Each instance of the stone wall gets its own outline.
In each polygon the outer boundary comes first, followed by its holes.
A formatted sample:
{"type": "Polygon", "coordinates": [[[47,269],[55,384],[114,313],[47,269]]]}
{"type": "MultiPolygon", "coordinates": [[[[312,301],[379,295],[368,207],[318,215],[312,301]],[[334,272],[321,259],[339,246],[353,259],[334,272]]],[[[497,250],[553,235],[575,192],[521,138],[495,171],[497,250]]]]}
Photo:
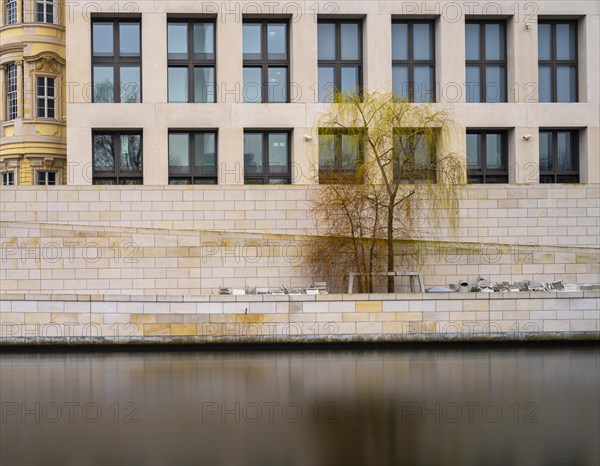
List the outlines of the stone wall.
{"type": "Polygon", "coordinates": [[[426,294],[283,296],[215,296],[193,297],[60,295],[0,294],[0,344],[37,343],[41,344],[178,343],[322,342],[453,340],[598,339],[600,326],[600,292],[579,293],[470,293],[426,294]]]}
{"type": "MultiPolygon", "coordinates": [[[[315,223],[308,213],[309,200],[318,190],[318,186],[293,185],[289,186],[216,186],[188,187],[128,186],[106,187],[97,186],[23,187],[0,187],[0,221],[145,228],[232,231],[300,235],[312,232],[315,223]]],[[[582,246],[598,247],[600,243],[600,185],[594,184],[569,185],[553,184],[519,185],[467,185],[462,189],[459,212],[460,226],[455,232],[451,230],[442,216],[439,227],[428,235],[429,239],[491,243],[582,246]]]]}
{"type": "MultiPolygon", "coordinates": [[[[0,291],[117,294],[182,295],[213,294],[219,286],[305,287],[318,278],[302,261],[303,247],[314,232],[315,221],[308,212],[309,200],[318,188],[303,186],[273,187],[91,187],[25,187],[0,189],[0,291]]],[[[458,209],[459,225],[455,231],[448,227],[448,220],[442,217],[437,227],[424,230],[417,269],[424,275],[426,285],[445,285],[463,280],[474,282],[479,274],[495,282],[529,280],[548,282],[561,280],[582,283],[600,283],[600,188],[596,185],[489,186],[480,185],[464,187],[458,209]]],[[[333,291],[343,291],[347,285],[344,277],[337,277],[333,291]]]]}

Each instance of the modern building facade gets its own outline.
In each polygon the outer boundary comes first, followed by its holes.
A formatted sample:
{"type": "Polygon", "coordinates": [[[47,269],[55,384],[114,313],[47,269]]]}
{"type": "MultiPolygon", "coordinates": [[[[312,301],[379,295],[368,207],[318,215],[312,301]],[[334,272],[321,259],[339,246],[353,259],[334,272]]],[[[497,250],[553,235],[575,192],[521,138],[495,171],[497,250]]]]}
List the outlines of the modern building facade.
{"type": "Polygon", "coordinates": [[[66,92],[66,69],[64,0],[8,0],[3,2],[0,18],[0,87],[2,91],[2,104],[0,108],[0,169],[2,185],[53,185],[66,183],[66,92]]]}
{"type": "Polygon", "coordinates": [[[599,22],[597,2],[407,2],[399,1],[335,2],[193,2],[162,1],[133,3],[119,2],[120,11],[103,2],[80,2],[69,6],[72,15],[67,28],[68,83],[73,83],[69,98],[69,155],[71,184],[129,183],[159,185],[188,183],[232,185],[255,184],[315,184],[314,170],[319,164],[317,118],[325,110],[330,89],[350,90],[360,85],[370,90],[391,91],[417,102],[432,102],[450,109],[461,127],[453,137],[452,149],[466,155],[471,170],[469,180],[474,183],[596,183],[600,181],[599,150],[599,22]]]}
{"type": "MultiPolygon", "coordinates": [[[[342,169],[341,157],[356,158],[343,134],[333,136],[330,153],[319,153],[325,134],[318,129],[318,119],[327,109],[332,89],[392,91],[416,103],[426,102],[451,112],[457,122],[449,139],[450,151],[464,155],[467,174],[458,212],[458,228],[453,230],[443,218],[439,228],[421,236],[429,249],[422,270],[426,286],[476,280],[480,274],[494,281],[555,281],[599,283],[600,190],[600,19],[597,1],[481,2],[327,1],[159,1],[66,1],[63,14],[66,31],[65,61],[46,59],[63,74],[38,73],[61,81],[58,112],[53,120],[26,117],[35,109],[19,89],[34,85],[17,77],[16,105],[14,87],[3,83],[2,171],[11,163],[40,160],[39,141],[65,141],[44,133],[46,126],[67,131],[67,169],[61,181],[69,186],[44,189],[3,187],[0,191],[0,231],[5,255],[0,272],[2,290],[63,290],[78,293],[189,295],[213,293],[220,286],[305,286],[317,277],[301,263],[302,243],[316,230],[309,199],[318,192],[319,172],[342,169]],[[62,261],[44,260],[20,246],[56,241],[61,245],[62,261]],[[102,261],[86,260],[91,249],[102,254],[102,261]]],[[[2,80],[11,82],[20,42],[5,34],[39,27],[12,25],[2,27],[2,80]]]]}

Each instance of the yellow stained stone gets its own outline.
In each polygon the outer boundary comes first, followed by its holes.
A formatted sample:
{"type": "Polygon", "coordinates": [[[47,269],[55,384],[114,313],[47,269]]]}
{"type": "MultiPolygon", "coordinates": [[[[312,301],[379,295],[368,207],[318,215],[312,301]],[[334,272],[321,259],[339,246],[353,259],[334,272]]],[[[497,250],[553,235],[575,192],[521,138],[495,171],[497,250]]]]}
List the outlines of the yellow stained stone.
{"type": "Polygon", "coordinates": [[[171,335],[182,336],[192,336],[196,335],[196,324],[171,324],[171,335]]]}
{"type": "Polygon", "coordinates": [[[156,323],[156,314],[131,314],[131,315],[130,319],[132,323],[141,324],[152,324],[156,323]]]}
{"type": "Polygon", "coordinates": [[[241,323],[262,323],[264,320],[264,315],[262,314],[236,314],[236,322],[241,323]]]}
{"type": "Polygon", "coordinates": [[[360,301],[356,303],[356,312],[383,312],[382,305],[382,301],[360,301]]]}
{"type": "Polygon", "coordinates": [[[396,319],[396,321],[401,321],[405,322],[410,321],[422,321],[422,312],[397,312],[395,313],[396,319]]]}
{"type": "Polygon", "coordinates": [[[145,336],[156,335],[171,335],[171,324],[143,324],[143,331],[145,336]]]}

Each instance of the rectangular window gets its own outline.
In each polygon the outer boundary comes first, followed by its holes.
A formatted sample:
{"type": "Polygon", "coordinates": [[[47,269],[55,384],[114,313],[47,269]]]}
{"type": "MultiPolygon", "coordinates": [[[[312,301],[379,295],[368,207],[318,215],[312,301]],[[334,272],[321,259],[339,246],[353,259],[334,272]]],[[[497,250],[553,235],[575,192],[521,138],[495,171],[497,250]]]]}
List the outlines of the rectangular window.
{"type": "Polygon", "coordinates": [[[491,130],[472,130],[467,132],[467,157],[468,183],[508,183],[508,166],[507,162],[508,158],[507,135],[507,131],[491,130]]]}
{"type": "Polygon", "coordinates": [[[12,172],[6,172],[2,173],[2,185],[5,186],[15,185],[15,173],[11,171],[12,172]]]}
{"type": "Polygon", "coordinates": [[[277,103],[284,103],[289,102],[289,69],[290,65],[289,50],[288,23],[283,21],[263,20],[243,20],[243,102],[256,103],[262,102],[277,103]]]}
{"type": "Polygon", "coordinates": [[[17,0],[5,0],[4,7],[5,7],[4,16],[5,19],[4,24],[6,25],[17,24],[17,0]]]}
{"type": "Polygon", "coordinates": [[[484,102],[491,103],[507,101],[507,91],[506,25],[505,21],[466,21],[466,102],[484,102]]]}
{"type": "Polygon", "coordinates": [[[141,48],[140,21],[136,19],[112,19],[99,18],[92,21],[92,65],[93,87],[93,103],[136,103],[141,101],[141,48]]]}
{"type": "Polygon", "coordinates": [[[167,28],[168,42],[168,101],[186,103],[215,103],[215,71],[216,67],[215,48],[215,21],[177,20],[169,20],[167,28]]]}
{"type": "Polygon", "coordinates": [[[249,130],[244,132],[244,180],[245,184],[291,184],[291,168],[290,131],[286,130],[275,130],[267,131],[249,130]]]}
{"type": "Polygon", "coordinates": [[[36,0],[36,22],[54,23],[54,16],[55,18],[54,9],[54,0],[36,0]]]}
{"type": "Polygon", "coordinates": [[[169,131],[169,184],[176,185],[203,184],[217,184],[217,131],[169,131]]]}
{"type": "Polygon", "coordinates": [[[362,25],[360,21],[352,20],[344,20],[332,21],[318,21],[318,102],[332,102],[336,92],[360,94],[362,85],[362,25]]]}
{"type": "Polygon", "coordinates": [[[17,118],[18,100],[18,92],[17,65],[13,64],[8,64],[6,70],[6,82],[7,104],[7,120],[13,120],[17,118]]]}
{"type": "Polygon", "coordinates": [[[573,21],[538,21],[538,62],[539,102],[578,102],[578,55],[577,32],[577,23],[573,21]]]}
{"type": "Polygon", "coordinates": [[[435,102],[435,34],[434,21],[393,21],[392,26],[392,84],[393,90],[399,98],[412,102],[420,103],[435,102]]]}
{"type": "Polygon", "coordinates": [[[541,129],[539,137],[540,141],[540,183],[579,183],[579,130],[551,130],[541,129]]]}
{"type": "Polygon", "coordinates": [[[57,172],[53,171],[38,171],[37,174],[37,185],[56,185],[57,183],[57,172]]]}
{"type": "Polygon", "coordinates": [[[55,79],[51,77],[38,77],[36,79],[36,86],[37,116],[39,118],[55,118],[55,79]]]}
{"type": "Polygon", "coordinates": [[[120,131],[112,132],[98,131],[93,133],[93,184],[100,185],[143,185],[143,171],[142,136],[141,131],[120,131]]]}
{"type": "Polygon", "coordinates": [[[322,184],[359,184],[363,181],[361,176],[363,161],[363,138],[359,130],[353,131],[338,129],[333,129],[321,128],[319,131],[319,182],[322,184]]]}
{"type": "Polygon", "coordinates": [[[436,183],[436,176],[435,133],[423,130],[403,128],[394,130],[394,181],[402,183],[413,183],[417,184],[426,183],[436,183]]]}

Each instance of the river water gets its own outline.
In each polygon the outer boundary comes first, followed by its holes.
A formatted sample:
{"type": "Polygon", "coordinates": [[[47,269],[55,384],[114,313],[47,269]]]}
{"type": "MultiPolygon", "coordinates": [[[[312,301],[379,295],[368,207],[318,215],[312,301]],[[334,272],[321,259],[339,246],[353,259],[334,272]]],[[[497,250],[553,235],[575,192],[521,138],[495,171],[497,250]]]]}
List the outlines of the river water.
{"type": "Polygon", "coordinates": [[[0,465],[163,465],[222,464],[267,465],[350,464],[600,465],[600,348],[591,346],[543,347],[442,347],[435,349],[383,349],[174,351],[164,352],[0,352],[0,465]]]}

